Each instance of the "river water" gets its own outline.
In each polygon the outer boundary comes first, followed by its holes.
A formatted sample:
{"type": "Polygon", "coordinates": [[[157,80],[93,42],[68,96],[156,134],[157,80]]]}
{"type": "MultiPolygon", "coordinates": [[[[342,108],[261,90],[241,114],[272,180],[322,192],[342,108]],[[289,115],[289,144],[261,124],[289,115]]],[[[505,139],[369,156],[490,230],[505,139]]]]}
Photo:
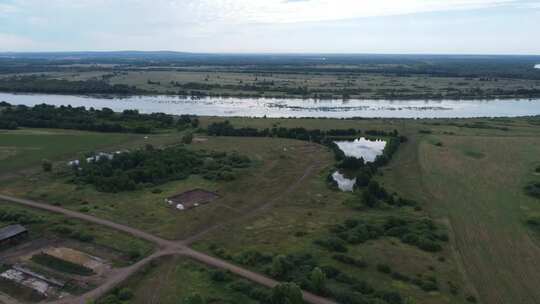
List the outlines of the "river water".
{"type": "Polygon", "coordinates": [[[186,97],[161,95],[155,96],[139,96],[107,98],[103,97],[38,94],[22,94],[0,93],[0,101],[4,101],[14,104],[22,104],[30,106],[43,103],[55,105],[62,105],[81,106],[99,108],[107,107],[117,111],[122,111],[126,109],[137,109],[142,113],[161,112],[171,114],[189,114],[209,116],[276,117],[324,117],[339,118],[362,117],[410,118],[446,118],[495,117],[510,117],[534,115],[540,115],[540,99],[529,100],[525,99],[499,100],[381,100],[324,100],[302,99],[244,98],[231,98],[209,97],[198,99],[186,97]]]}

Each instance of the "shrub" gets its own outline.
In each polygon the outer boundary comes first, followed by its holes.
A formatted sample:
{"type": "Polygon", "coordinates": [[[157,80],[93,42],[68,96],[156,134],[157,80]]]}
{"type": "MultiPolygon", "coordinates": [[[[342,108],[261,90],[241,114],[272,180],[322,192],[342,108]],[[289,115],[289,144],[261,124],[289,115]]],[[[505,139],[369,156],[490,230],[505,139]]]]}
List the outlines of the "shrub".
{"type": "Polygon", "coordinates": [[[294,283],[282,283],[275,286],[272,290],[269,301],[269,304],[304,304],[302,293],[300,288],[294,283]]]}
{"type": "Polygon", "coordinates": [[[132,299],[133,297],[133,293],[131,289],[127,288],[123,288],[119,290],[117,295],[118,299],[122,301],[126,301],[132,299]]]}
{"type": "Polygon", "coordinates": [[[182,138],[182,143],[187,144],[191,144],[193,140],[193,133],[189,132],[185,134],[182,138]]]}
{"type": "Polygon", "coordinates": [[[83,231],[75,231],[71,234],[70,238],[71,237],[78,240],[82,242],[89,242],[93,241],[94,237],[90,234],[87,233],[83,231]]]}
{"type": "Polygon", "coordinates": [[[466,298],[467,301],[471,303],[475,303],[477,302],[476,297],[472,295],[468,295],[466,298]]]}
{"type": "Polygon", "coordinates": [[[347,252],[347,248],[344,241],[338,238],[334,237],[327,237],[327,238],[314,241],[316,242],[314,243],[329,250],[339,252],[347,252]]]}
{"type": "Polygon", "coordinates": [[[377,270],[382,273],[389,274],[392,272],[391,267],[389,265],[385,264],[377,264],[377,270]]]}
{"type": "Polygon", "coordinates": [[[214,270],[210,272],[210,277],[213,281],[218,282],[225,282],[230,280],[230,279],[226,273],[226,272],[219,270],[214,270]]]}
{"type": "Polygon", "coordinates": [[[206,302],[201,295],[197,294],[193,294],[185,298],[182,302],[182,304],[205,304],[206,302]]]}
{"type": "Polygon", "coordinates": [[[324,291],[326,282],[326,276],[322,270],[318,267],[317,267],[312,270],[312,271],[310,275],[310,279],[312,286],[316,292],[320,292],[324,291]]]}
{"type": "Polygon", "coordinates": [[[333,255],[332,258],[345,264],[352,265],[358,267],[363,268],[367,267],[367,263],[365,261],[355,258],[345,255],[339,254],[335,254],[337,255],[333,255]]]}
{"type": "Polygon", "coordinates": [[[43,160],[42,163],[42,168],[44,172],[51,172],[53,167],[53,166],[52,162],[51,162],[47,160],[43,160]]]}
{"type": "Polygon", "coordinates": [[[532,183],[526,186],[525,189],[526,194],[533,197],[538,198],[540,198],[540,182],[535,182],[537,183],[532,183]]]}

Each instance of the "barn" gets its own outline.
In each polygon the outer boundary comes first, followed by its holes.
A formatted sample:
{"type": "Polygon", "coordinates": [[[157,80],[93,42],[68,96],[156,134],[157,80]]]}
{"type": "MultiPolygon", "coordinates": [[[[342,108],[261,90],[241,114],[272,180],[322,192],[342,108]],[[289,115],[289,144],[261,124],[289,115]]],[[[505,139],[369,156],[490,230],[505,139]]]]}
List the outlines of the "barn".
{"type": "Polygon", "coordinates": [[[12,225],[4,227],[0,229],[0,246],[16,242],[25,237],[29,234],[26,228],[21,225],[17,224],[16,225],[12,225]]]}

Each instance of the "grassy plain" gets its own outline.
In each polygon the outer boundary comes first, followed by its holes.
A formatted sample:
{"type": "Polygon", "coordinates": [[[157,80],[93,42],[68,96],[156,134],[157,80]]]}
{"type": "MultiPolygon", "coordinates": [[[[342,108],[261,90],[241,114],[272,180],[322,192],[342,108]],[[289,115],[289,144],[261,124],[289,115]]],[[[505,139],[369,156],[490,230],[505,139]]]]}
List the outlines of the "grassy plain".
{"type": "Polygon", "coordinates": [[[22,129],[14,131],[0,131],[0,175],[40,164],[43,159],[47,159],[52,161],[65,159],[67,157],[76,156],[80,153],[88,152],[96,149],[118,145],[140,138],[140,136],[125,134],[113,134],[95,133],[76,131],[37,129],[22,129]]]}
{"type": "Polygon", "coordinates": [[[117,221],[131,226],[140,228],[170,239],[181,239],[203,230],[207,227],[220,222],[223,218],[231,218],[262,205],[278,195],[297,179],[301,177],[308,166],[318,158],[323,147],[294,140],[261,138],[256,139],[244,138],[204,138],[195,141],[189,148],[196,149],[205,149],[211,151],[235,151],[250,157],[253,164],[250,168],[240,171],[240,176],[236,180],[228,182],[215,182],[206,180],[198,176],[193,176],[186,180],[168,183],[162,186],[115,194],[99,192],[89,185],[83,186],[68,183],[69,175],[60,174],[58,175],[39,172],[36,175],[0,186],[1,191],[14,195],[20,195],[60,205],[64,207],[117,221]],[[221,197],[210,204],[184,212],[176,210],[165,203],[165,198],[195,188],[201,188],[217,192],[221,197]]]}
{"type": "MultiPolygon", "coordinates": [[[[540,81],[532,79],[493,77],[435,77],[428,74],[416,74],[401,76],[387,73],[359,72],[355,69],[364,67],[354,65],[350,67],[340,66],[335,70],[330,66],[311,72],[306,71],[302,73],[271,70],[248,71],[241,69],[217,67],[163,68],[156,70],[150,67],[146,68],[116,69],[112,71],[108,68],[88,70],[84,69],[60,72],[47,72],[34,74],[48,78],[72,81],[86,81],[90,80],[105,81],[112,85],[120,84],[157,94],[176,94],[180,91],[188,92],[193,91],[203,92],[210,95],[233,96],[293,97],[300,98],[304,96],[324,98],[342,98],[387,99],[398,98],[402,99],[433,98],[469,99],[527,97],[526,90],[537,91],[540,87],[540,81]]],[[[33,75],[31,73],[18,75],[33,75]]],[[[6,75],[2,77],[14,76],[6,75]]]]}
{"type": "Polygon", "coordinates": [[[129,303],[138,304],[158,303],[169,304],[183,303],[184,299],[190,296],[199,295],[209,303],[237,303],[254,304],[259,303],[246,296],[227,287],[230,282],[217,282],[211,279],[211,269],[196,262],[180,257],[166,257],[157,261],[135,275],[123,284],[121,288],[128,288],[134,291],[134,296],[129,303]]]}
{"type": "MultiPolygon", "coordinates": [[[[66,182],[67,176],[38,173],[34,176],[3,183],[0,191],[38,199],[138,227],[168,238],[184,238],[219,223],[219,228],[202,235],[202,239],[195,243],[195,247],[212,253],[211,246],[222,248],[233,257],[251,250],[272,254],[309,252],[323,265],[331,266],[380,288],[397,290],[417,303],[467,303],[466,298],[472,295],[481,303],[537,303],[540,299],[537,288],[540,252],[538,235],[528,228],[524,220],[532,214],[540,214],[540,202],[524,194],[523,188],[528,182],[540,180],[533,170],[540,164],[540,125],[537,118],[502,119],[412,120],[255,119],[229,118],[235,126],[270,128],[274,126],[326,129],[346,128],[388,130],[397,129],[409,139],[376,178],[389,190],[398,192],[403,197],[417,200],[423,209],[417,211],[410,207],[354,210],[345,203],[354,195],[330,190],[324,181],[335,163],[330,151],[322,147],[292,140],[264,138],[227,138],[211,137],[195,141],[190,148],[212,150],[237,151],[248,155],[255,163],[238,180],[226,183],[209,182],[196,177],[159,186],[161,193],[152,193],[152,188],[114,195],[99,193],[90,187],[77,187],[66,182]],[[393,238],[384,238],[349,247],[348,255],[362,258],[368,264],[367,268],[354,268],[335,261],[328,252],[312,242],[327,234],[329,227],[348,218],[376,220],[390,215],[405,217],[430,216],[450,233],[450,241],[440,253],[427,253],[393,238]],[[182,214],[163,205],[164,197],[199,186],[217,192],[223,197],[213,203],[182,214]],[[411,277],[436,277],[440,290],[427,292],[412,284],[398,280],[377,270],[376,264],[388,264],[393,270],[411,277]]],[[[228,291],[210,284],[208,280],[185,261],[166,260],[144,275],[144,280],[161,291],[145,295],[143,285],[130,280],[140,304],[151,299],[167,303],[205,288],[208,295],[223,299],[231,297],[228,291]],[[191,284],[182,284],[181,278],[190,278],[191,284]]],[[[164,143],[177,142],[179,135],[163,134],[159,141],[164,143]]],[[[200,126],[225,119],[202,117],[200,126]]],[[[264,272],[266,266],[254,264],[253,269],[264,272]]]]}
{"type": "Polygon", "coordinates": [[[419,137],[397,155],[395,166],[389,166],[384,172],[384,182],[387,187],[422,201],[433,216],[445,221],[454,234],[453,247],[457,261],[461,264],[464,279],[474,286],[482,303],[538,303],[539,294],[534,282],[538,280],[538,264],[534,261],[540,259],[540,251],[537,238],[525,224],[525,220],[529,215],[539,213],[540,202],[524,194],[523,187],[533,180],[540,179],[534,173],[535,166],[539,161],[539,130],[534,119],[500,119],[487,124],[493,126],[507,126],[509,131],[468,128],[461,131],[453,126],[429,126],[432,134],[419,137]],[[442,146],[434,145],[440,142],[442,146]]]}

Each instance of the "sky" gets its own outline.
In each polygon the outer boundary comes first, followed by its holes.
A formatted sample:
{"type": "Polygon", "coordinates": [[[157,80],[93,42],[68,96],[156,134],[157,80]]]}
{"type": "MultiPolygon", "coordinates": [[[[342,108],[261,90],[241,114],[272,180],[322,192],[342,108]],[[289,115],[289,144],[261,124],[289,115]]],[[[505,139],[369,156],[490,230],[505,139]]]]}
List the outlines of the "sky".
{"type": "Polygon", "coordinates": [[[540,54],[540,0],[45,0],[0,0],[0,52],[13,51],[69,51],[162,50],[216,53],[400,53],[461,54],[540,54]]]}

